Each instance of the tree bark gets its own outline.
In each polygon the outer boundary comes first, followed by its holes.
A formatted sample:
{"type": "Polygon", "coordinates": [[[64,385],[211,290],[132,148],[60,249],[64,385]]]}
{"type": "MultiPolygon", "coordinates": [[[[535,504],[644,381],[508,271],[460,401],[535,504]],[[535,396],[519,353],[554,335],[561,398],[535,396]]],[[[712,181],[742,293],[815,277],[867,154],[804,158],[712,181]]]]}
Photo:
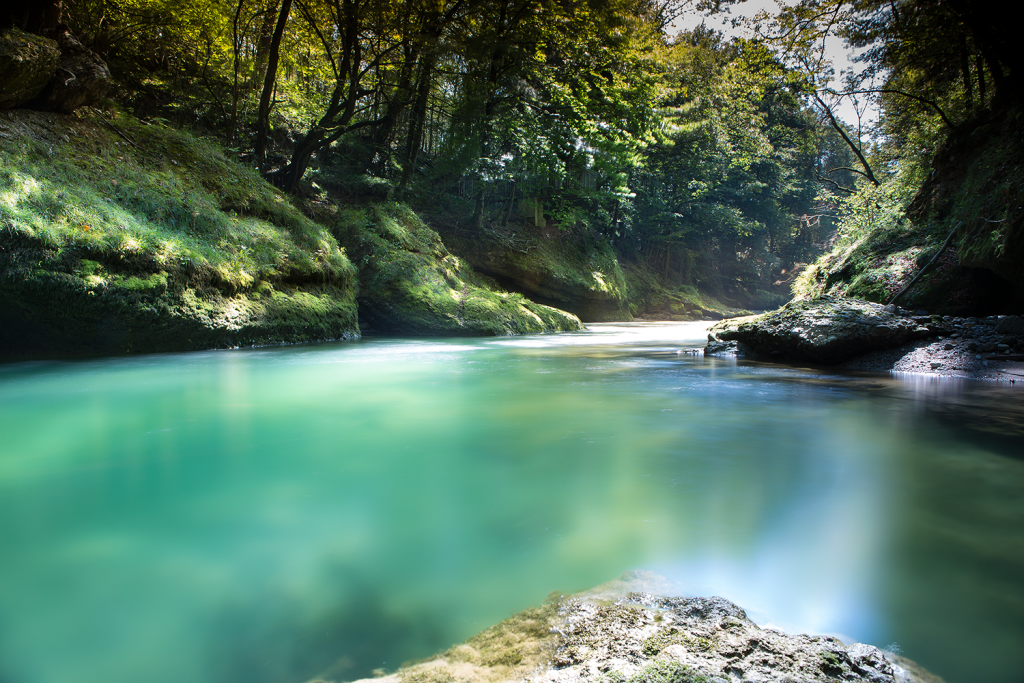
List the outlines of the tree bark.
{"type": "Polygon", "coordinates": [[[267,142],[269,136],[270,124],[269,117],[272,104],[271,100],[275,89],[277,71],[278,67],[280,45],[291,8],[292,0],[283,0],[269,50],[267,69],[260,100],[257,121],[257,133],[253,151],[261,167],[265,162],[267,142]]]}
{"type": "Polygon", "coordinates": [[[421,63],[415,103],[410,113],[409,129],[407,140],[405,160],[403,171],[399,187],[399,192],[404,192],[414,173],[418,156],[422,143],[426,114],[430,91],[433,80],[432,75],[435,57],[432,49],[424,57],[421,63]]]}

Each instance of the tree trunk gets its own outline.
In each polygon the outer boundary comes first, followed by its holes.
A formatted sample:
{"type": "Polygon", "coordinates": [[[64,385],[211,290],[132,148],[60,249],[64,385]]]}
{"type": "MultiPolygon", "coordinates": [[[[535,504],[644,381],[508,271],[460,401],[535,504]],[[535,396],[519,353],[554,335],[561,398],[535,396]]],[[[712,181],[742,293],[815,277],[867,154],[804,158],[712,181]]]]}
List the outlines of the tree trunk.
{"type": "Polygon", "coordinates": [[[238,0],[232,24],[233,72],[233,77],[231,111],[228,133],[228,147],[233,143],[237,127],[238,113],[238,104],[240,96],[239,78],[240,74],[240,52],[241,48],[239,32],[240,16],[246,0],[238,0]]]}
{"type": "Polygon", "coordinates": [[[275,88],[279,56],[279,50],[281,41],[290,11],[292,0],[283,0],[269,50],[267,70],[260,100],[257,121],[257,132],[254,150],[258,163],[262,166],[265,162],[267,142],[270,128],[269,117],[272,103],[271,101],[275,88]]]}
{"type": "Polygon", "coordinates": [[[410,114],[409,128],[407,140],[405,160],[403,171],[399,187],[399,192],[404,192],[414,173],[419,151],[422,145],[422,141],[427,108],[433,77],[434,54],[431,50],[424,57],[421,64],[417,88],[416,100],[410,114]]]}

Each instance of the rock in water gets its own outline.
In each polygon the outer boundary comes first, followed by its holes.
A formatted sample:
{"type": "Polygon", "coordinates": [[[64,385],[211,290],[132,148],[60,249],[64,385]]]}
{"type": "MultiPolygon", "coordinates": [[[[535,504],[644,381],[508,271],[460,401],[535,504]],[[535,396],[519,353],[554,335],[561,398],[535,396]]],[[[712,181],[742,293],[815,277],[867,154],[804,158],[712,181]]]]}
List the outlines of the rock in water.
{"type": "Polygon", "coordinates": [[[61,56],[57,42],[43,37],[25,32],[15,28],[0,31],[0,109],[10,109],[17,108],[36,98],[53,77],[61,56]]]}
{"type": "Polygon", "coordinates": [[[720,597],[701,598],[659,597],[649,592],[628,592],[629,588],[661,590],[668,581],[649,572],[628,572],[619,579],[573,597],[551,600],[542,607],[528,609],[435,657],[406,667],[384,678],[372,679],[378,683],[506,682],[543,683],[729,683],[736,681],[803,683],[840,680],[879,683],[942,683],[909,660],[865,644],[847,645],[831,636],[790,635],[754,624],[740,607],[720,597]]]}
{"type": "Polygon", "coordinates": [[[111,75],[105,62],[95,53],[82,45],[70,32],[65,25],[58,28],[57,43],[60,47],[60,60],[53,77],[30,106],[30,108],[67,114],[81,107],[95,105],[105,96],[111,81],[111,75]]]}
{"type": "Polygon", "coordinates": [[[709,343],[735,341],[746,345],[754,355],[768,358],[800,360],[832,365],[872,351],[896,347],[912,340],[929,336],[932,332],[916,318],[898,313],[898,309],[862,300],[823,296],[815,299],[790,302],[776,311],[754,316],[725,320],[713,326],[709,332],[709,343]]]}

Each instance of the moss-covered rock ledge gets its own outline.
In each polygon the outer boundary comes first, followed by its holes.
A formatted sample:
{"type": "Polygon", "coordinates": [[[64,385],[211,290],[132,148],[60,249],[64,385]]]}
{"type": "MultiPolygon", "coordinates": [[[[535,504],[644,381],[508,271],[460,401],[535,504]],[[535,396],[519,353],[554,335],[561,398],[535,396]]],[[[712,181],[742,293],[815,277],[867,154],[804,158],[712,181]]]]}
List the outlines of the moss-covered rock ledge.
{"type": "Polygon", "coordinates": [[[174,130],[124,117],[111,121],[94,114],[69,116],[18,110],[0,113],[0,323],[0,354],[5,356],[74,355],[183,350],[357,337],[355,269],[328,230],[309,219],[251,170],[226,158],[216,145],[174,130]]]}
{"type": "Polygon", "coordinates": [[[504,291],[447,251],[439,238],[405,205],[387,203],[340,209],[295,204],[247,167],[226,157],[216,144],[158,124],[97,112],[62,115],[16,110],[0,112],[0,357],[76,356],[187,350],[353,338],[359,336],[358,313],[379,331],[417,335],[499,335],[582,329],[577,317],[504,291]]]}
{"type": "Polygon", "coordinates": [[[490,336],[581,330],[584,326],[574,314],[528,300],[520,293],[503,291],[493,280],[476,272],[463,260],[449,252],[438,233],[428,227],[408,205],[397,203],[374,203],[364,206],[341,209],[323,219],[325,223],[334,226],[334,233],[345,247],[358,268],[360,288],[358,297],[360,317],[378,331],[403,334],[457,336],[467,335],[490,336]]]}
{"type": "Polygon", "coordinates": [[[778,310],[759,315],[725,320],[710,327],[707,354],[719,353],[731,346],[739,345],[740,352],[770,359],[806,361],[823,364],[838,364],[851,358],[874,351],[896,347],[912,340],[927,337],[935,332],[928,326],[941,325],[941,318],[934,320],[929,316],[914,316],[908,311],[893,306],[889,307],[861,300],[827,296],[812,299],[792,301],[778,310]]]}
{"type": "Polygon", "coordinates": [[[740,680],[804,683],[841,680],[880,683],[942,683],[939,679],[906,659],[865,644],[846,645],[834,636],[789,635],[753,624],[741,608],[722,598],[663,597],[632,589],[667,583],[645,572],[629,572],[618,580],[576,596],[553,598],[540,607],[525,610],[433,658],[406,666],[390,675],[370,680],[380,683],[493,683],[517,681],[536,683],[729,683],[740,680]]]}

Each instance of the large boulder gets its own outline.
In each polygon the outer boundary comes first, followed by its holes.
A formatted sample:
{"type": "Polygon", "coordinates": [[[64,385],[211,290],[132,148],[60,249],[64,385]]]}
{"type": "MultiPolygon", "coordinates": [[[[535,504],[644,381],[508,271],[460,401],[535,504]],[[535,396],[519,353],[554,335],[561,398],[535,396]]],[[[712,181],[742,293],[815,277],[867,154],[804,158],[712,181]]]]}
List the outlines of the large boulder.
{"type": "Polygon", "coordinates": [[[0,109],[9,109],[18,108],[36,98],[53,78],[61,57],[61,51],[56,41],[16,29],[10,28],[0,32],[0,109]]]}
{"type": "Polygon", "coordinates": [[[66,27],[58,27],[57,42],[60,48],[60,59],[55,75],[30,105],[30,108],[67,114],[81,107],[95,105],[105,96],[111,81],[110,71],[104,61],[95,53],[82,45],[66,27]]]}
{"type": "Polygon", "coordinates": [[[899,346],[909,341],[934,334],[928,327],[932,320],[926,316],[913,316],[899,309],[856,299],[823,296],[815,299],[793,301],[777,310],[760,315],[726,320],[709,329],[709,344],[734,341],[746,346],[754,355],[770,359],[800,360],[829,365],[841,363],[853,357],[870,352],[899,346]]]}
{"type": "MultiPolygon", "coordinates": [[[[738,681],[804,683],[835,681],[882,683],[943,683],[912,661],[863,643],[846,644],[831,636],[792,635],[754,624],[740,607],[720,597],[666,597],[644,592],[619,593],[620,588],[633,583],[669,583],[645,572],[627,572],[622,578],[576,596],[557,599],[519,613],[432,658],[409,664],[389,675],[356,683],[390,683],[458,681],[557,683],[734,683],[738,681]]],[[[337,675],[328,669],[318,679],[337,675]]]]}

